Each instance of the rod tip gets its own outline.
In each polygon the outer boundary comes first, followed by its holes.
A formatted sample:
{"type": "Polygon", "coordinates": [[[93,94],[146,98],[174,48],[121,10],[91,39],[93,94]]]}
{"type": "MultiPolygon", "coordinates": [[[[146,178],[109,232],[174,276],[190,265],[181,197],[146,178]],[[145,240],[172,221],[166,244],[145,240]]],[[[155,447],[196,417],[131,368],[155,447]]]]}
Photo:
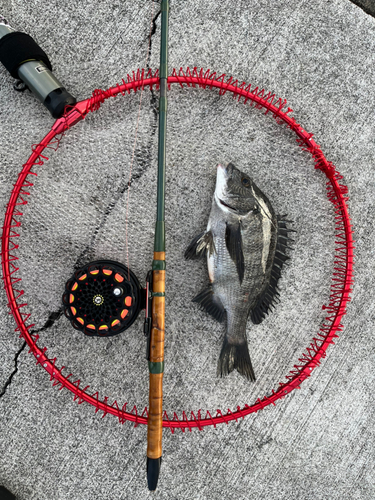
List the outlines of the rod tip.
{"type": "Polygon", "coordinates": [[[148,487],[150,491],[152,491],[156,490],[158,481],[161,463],[161,457],[156,459],[154,459],[147,457],[147,475],[148,487]]]}

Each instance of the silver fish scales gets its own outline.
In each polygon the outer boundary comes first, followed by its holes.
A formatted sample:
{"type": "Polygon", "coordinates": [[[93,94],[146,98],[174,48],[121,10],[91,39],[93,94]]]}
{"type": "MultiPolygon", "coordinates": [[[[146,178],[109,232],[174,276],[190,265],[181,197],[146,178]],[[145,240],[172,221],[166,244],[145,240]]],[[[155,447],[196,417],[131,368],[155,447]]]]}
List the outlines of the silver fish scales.
{"type": "Polygon", "coordinates": [[[226,167],[218,164],[216,186],[209,218],[207,229],[194,238],[185,253],[186,259],[194,259],[206,256],[210,281],[210,285],[196,296],[193,300],[218,321],[223,322],[226,318],[226,333],[219,358],[217,372],[219,376],[225,376],[235,369],[250,380],[255,380],[255,374],[251,363],[246,336],[246,327],[249,314],[254,324],[260,323],[277,300],[279,293],[277,287],[283,265],[288,258],[286,251],[288,240],[288,231],[295,231],[287,228],[285,217],[277,217],[269,201],[248,175],[229,163],[226,167]]]}

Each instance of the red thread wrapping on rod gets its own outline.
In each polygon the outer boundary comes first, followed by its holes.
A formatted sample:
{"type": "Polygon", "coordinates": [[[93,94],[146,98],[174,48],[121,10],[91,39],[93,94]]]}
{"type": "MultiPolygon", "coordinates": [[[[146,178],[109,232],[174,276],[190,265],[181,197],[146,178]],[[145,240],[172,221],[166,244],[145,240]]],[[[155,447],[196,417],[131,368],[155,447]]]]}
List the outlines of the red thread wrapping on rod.
{"type": "MultiPolygon", "coordinates": [[[[354,242],[347,204],[348,190],[332,162],[327,161],[319,146],[314,141],[313,134],[309,133],[290,115],[292,108],[282,111],[287,105],[287,101],[256,87],[251,91],[252,86],[244,82],[239,86],[238,81],[225,75],[194,67],[193,70],[174,69],[168,80],[168,90],[173,84],[204,89],[218,89],[221,96],[228,92],[237,100],[263,110],[265,115],[271,113],[278,123],[283,123],[296,134],[299,146],[313,157],[316,169],[320,170],[327,176],[327,197],[334,207],[335,215],[335,258],[329,302],[321,307],[328,313],[319,331],[298,360],[300,364],[296,364],[286,377],[287,381],[279,383],[278,388],[269,395],[258,399],[254,404],[225,411],[218,409],[214,417],[207,411],[205,417],[201,418],[201,410],[190,412],[190,418],[184,410],[180,419],[175,411],[171,420],[166,411],[163,416],[163,426],[171,428],[172,434],[177,427],[182,430],[196,428],[201,430],[205,427],[240,419],[284,398],[291,391],[300,387],[301,383],[309,377],[314,368],[318,366],[328,347],[343,329],[342,321],[353,285],[354,242]]],[[[122,424],[128,420],[136,425],[147,424],[148,412],[146,406],[140,416],[135,404],[131,412],[126,412],[127,402],[120,409],[117,401],[109,405],[107,396],[100,400],[98,391],[88,395],[89,385],[80,390],[80,380],[71,383],[72,374],[63,376],[64,366],[57,368],[57,358],[51,360],[46,357],[47,348],[38,346],[39,335],[29,332],[34,324],[26,325],[31,315],[20,310],[28,305],[17,300],[24,296],[24,291],[14,285],[21,282],[21,278],[14,275],[20,270],[14,263],[19,259],[14,253],[20,246],[13,240],[21,235],[13,229],[21,227],[21,206],[26,204],[34,184],[27,178],[38,174],[32,170],[34,166],[42,167],[49,157],[44,154],[46,149],[57,150],[66,131],[86,117],[87,113],[97,111],[106,99],[120,95],[124,96],[145,87],[159,89],[158,69],[154,74],[150,68],[147,73],[143,70],[139,70],[107,90],[96,89],[90,98],[66,108],[64,115],[55,122],[50,131],[40,143],[32,146],[32,154],[24,165],[12,190],[6,212],[3,228],[1,253],[4,287],[7,293],[8,305],[15,319],[20,336],[25,339],[37,361],[49,374],[53,386],[70,389],[79,405],[84,401],[95,407],[95,412],[102,411],[103,417],[110,413],[116,416],[122,424]]]]}

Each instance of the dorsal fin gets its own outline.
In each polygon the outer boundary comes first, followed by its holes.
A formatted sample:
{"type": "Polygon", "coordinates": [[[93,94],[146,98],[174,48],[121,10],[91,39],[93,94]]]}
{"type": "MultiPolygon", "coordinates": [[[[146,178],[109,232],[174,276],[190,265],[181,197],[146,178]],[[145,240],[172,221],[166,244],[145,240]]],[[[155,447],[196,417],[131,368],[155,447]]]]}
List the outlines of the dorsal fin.
{"type": "Polygon", "coordinates": [[[277,220],[278,228],[276,248],[273,265],[271,271],[270,282],[259,298],[255,306],[250,313],[251,319],[255,325],[262,322],[271,307],[272,308],[279,300],[278,298],[279,294],[277,285],[280,278],[283,265],[290,258],[286,253],[289,241],[293,241],[288,236],[288,232],[294,231],[296,230],[287,228],[286,223],[285,216],[277,216],[277,220]]]}

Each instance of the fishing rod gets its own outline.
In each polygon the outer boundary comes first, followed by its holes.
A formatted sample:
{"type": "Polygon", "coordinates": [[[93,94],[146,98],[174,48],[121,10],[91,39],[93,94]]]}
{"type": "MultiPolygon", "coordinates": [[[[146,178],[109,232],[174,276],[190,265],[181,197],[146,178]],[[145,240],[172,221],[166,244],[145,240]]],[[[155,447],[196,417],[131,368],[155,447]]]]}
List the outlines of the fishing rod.
{"type": "Polygon", "coordinates": [[[149,337],[148,361],[149,369],[149,405],[147,443],[147,472],[148,486],[150,490],[155,490],[157,485],[160,470],[162,453],[162,407],[163,391],[162,387],[164,367],[165,303],[165,181],[166,159],[167,105],[168,52],[168,24],[169,0],[161,0],[161,30],[159,75],[160,79],[158,154],[157,205],[157,213],[155,229],[154,252],[152,267],[152,318],[151,331],[149,337]]]}

